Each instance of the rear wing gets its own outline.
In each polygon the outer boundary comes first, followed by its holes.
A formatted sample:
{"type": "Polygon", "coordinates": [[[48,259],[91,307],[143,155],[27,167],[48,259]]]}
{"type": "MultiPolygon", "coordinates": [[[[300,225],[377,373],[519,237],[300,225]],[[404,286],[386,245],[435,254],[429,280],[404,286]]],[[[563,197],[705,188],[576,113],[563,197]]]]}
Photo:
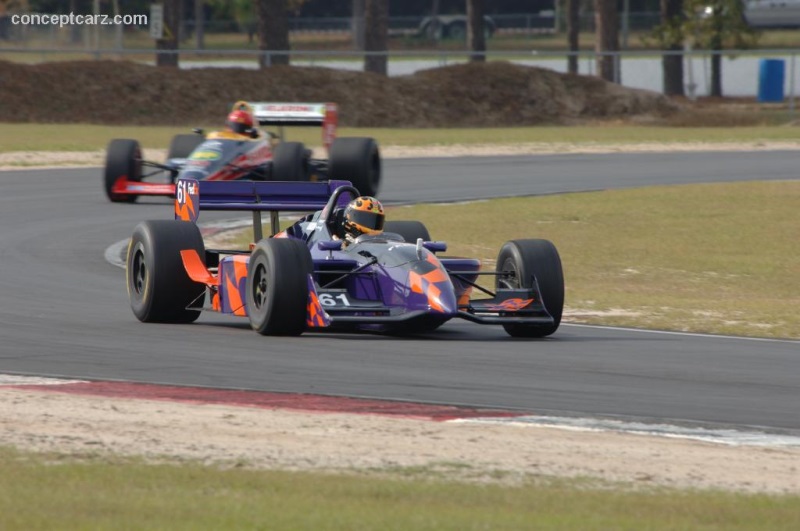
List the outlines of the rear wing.
{"type": "MultiPolygon", "coordinates": [[[[268,102],[245,102],[252,110],[254,118],[261,126],[322,126],[322,143],[327,150],[335,138],[338,119],[338,112],[337,105],[333,103],[290,103],[268,102]]],[[[236,106],[243,102],[237,102],[236,106]]]]}
{"type": "Polygon", "coordinates": [[[307,212],[321,210],[325,207],[334,191],[340,186],[351,185],[349,181],[300,182],[272,181],[201,181],[181,177],[175,184],[175,219],[194,222],[198,219],[200,210],[217,211],[252,211],[255,242],[262,238],[261,212],[270,212],[271,230],[273,235],[279,231],[278,212],[307,212]]]}

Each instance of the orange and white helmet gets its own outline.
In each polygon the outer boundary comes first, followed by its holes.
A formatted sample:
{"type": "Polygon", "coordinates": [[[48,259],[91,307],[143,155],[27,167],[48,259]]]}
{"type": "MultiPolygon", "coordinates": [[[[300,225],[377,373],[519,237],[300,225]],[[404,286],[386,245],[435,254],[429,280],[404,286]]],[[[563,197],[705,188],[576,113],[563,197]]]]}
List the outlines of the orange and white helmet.
{"type": "Polygon", "coordinates": [[[346,207],[343,218],[343,230],[345,234],[355,238],[363,234],[374,235],[382,233],[385,219],[384,209],[381,203],[373,197],[367,196],[361,196],[352,200],[346,207]]]}

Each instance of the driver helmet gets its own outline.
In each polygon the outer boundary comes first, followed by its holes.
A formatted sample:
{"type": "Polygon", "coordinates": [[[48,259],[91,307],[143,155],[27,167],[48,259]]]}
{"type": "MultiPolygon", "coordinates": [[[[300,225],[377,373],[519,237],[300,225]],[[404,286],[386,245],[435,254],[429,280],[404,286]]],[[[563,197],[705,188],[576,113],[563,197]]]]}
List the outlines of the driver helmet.
{"type": "Polygon", "coordinates": [[[373,197],[367,196],[361,196],[352,200],[346,207],[343,218],[343,231],[346,237],[350,239],[354,239],[363,234],[372,235],[382,234],[385,218],[384,210],[381,203],[373,197]]]}
{"type": "Polygon", "coordinates": [[[243,135],[250,134],[253,129],[254,123],[251,113],[244,110],[235,110],[230,112],[226,120],[226,125],[229,130],[235,133],[243,135]]]}

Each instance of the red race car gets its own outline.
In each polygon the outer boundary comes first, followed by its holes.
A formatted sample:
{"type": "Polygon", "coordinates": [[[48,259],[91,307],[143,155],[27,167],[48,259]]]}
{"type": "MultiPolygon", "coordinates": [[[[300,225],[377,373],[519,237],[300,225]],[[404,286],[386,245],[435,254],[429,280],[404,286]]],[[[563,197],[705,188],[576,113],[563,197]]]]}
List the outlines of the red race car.
{"type": "Polygon", "coordinates": [[[311,181],[348,180],[364,195],[378,196],[381,179],[381,160],[377,142],[371,138],[336,138],[337,106],[331,103],[251,103],[240,101],[233,105],[224,130],[207,133],[195,128],[194,134],[176,135],[172,140],[165,163],[144,160],[139,142],[131,139],[113,139],[108,146],[104,175],[104,186],[107,197],[113,202],[133,202],[141,195],[174,197],[177,177],[201,180],[311,181]],[[329,154],[328,159],[315,159],[303,143],[284,141],[283,126],[321,126],[323,145],[329,154]],[[278,132],[260,130],[257,126],[278,126],[278,132]],[[156,181],[145,180],[155,176],[156,181]]]}

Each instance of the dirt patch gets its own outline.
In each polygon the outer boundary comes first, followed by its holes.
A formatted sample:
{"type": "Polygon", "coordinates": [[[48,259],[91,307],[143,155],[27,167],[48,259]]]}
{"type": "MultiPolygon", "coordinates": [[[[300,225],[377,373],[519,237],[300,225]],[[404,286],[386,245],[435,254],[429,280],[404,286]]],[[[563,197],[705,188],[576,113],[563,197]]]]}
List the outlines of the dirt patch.
{"type": "Polygon", "coordinates": [[[662,119],[679,113],[681,107],[662,95],[652,92],[627,88],[592,77],[562,74],[547,69],[497,62],[462,64],[420,71],[412,75],[385,78],[374,74],[317,67],[275,67],[262,71],[232,68],[173,70],[124,61],[51,62],[32,66],[0,61],[0,121],[117,124],[180,125],[217,122],[232,103],[242,99],[252,101],[331,101],[339,104],[341,125],[357,127],[476,127],[566,124],[588,119],[662,119]]]}
{"type": "Polygon", "coordinates": [[[425,474],[459,480],[515,483],[551,477],[582,477],[625,483],[635,488],[661,486],[722,489],[749,492],[800,493],[800,449],[737,447],[693,441],[608,432],[573,431],[544,427],[437,422],[367,415],[298,412],[255,408],[77,396],[15,389],[0,389],[0,399],[7,407],[0,409],[0,443],[35,451],[61,452],[76,455],[140,455],[152,460],[181,462],[190,459],[214,465],[293,470],[339,471],[386,474],[399,467],[425,467],[425,474]]]}

